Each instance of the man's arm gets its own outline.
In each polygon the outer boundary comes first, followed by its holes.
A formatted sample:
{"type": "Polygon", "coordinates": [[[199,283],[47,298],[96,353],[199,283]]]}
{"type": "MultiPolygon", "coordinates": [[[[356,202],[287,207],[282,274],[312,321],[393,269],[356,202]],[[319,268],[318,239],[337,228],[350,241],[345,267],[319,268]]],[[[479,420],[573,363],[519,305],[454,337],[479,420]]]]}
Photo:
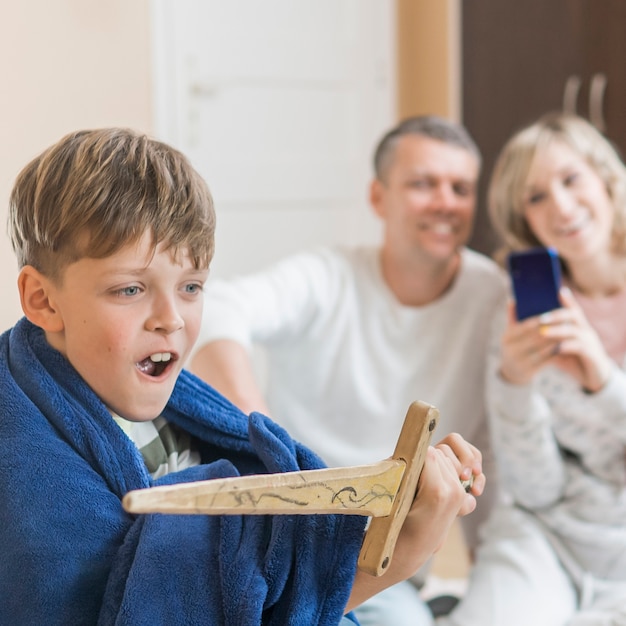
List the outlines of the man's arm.
{"type": "Polygon", "coordinates": [[[189,365],[189,370],[210,384],[244,412],[258,411],[267,415],[269,414],[267,405],[254,372],[252,361],[248,352],[242,345],[233,340],[221,339],[206,343],[197,351],[189,365]]]}
{"type": "Polygon", "coordinates": [[[319,251],[315,253],[304,253],[283,259],[264,271],[233,279],[209,281],[205,287],[205,298],[202,322],[195,349],[186,365],[192,372],[210,384],[246,413],[254,410],[268,414],[267,403],[262,392],[263,386],[255,374],[253,345],[264,346],[277,340],[288,342],[301,336],[318,315],[320,306],[326,304],[342,283],[341,264],[330,251],[319,251]]]}

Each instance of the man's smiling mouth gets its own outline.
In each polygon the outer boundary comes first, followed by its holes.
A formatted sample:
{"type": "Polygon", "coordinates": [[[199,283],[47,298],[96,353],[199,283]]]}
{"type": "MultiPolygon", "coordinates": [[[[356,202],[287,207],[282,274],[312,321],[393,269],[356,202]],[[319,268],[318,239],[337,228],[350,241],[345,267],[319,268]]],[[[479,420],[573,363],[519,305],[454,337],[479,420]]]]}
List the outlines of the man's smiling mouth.
{"type": "Polygon", "coordinates": [[[450,223],[446,222],[436,222],[431,226],[431,230],[438,235],[449,235],[453,233],[453,227],[450,223]]]}
{"type": "Polygon", "coordinates": [[[423,231],[428,231],[438,236],[449,236],[454,234],[456,230],[456,226],[452,222],[448,221],[429,221],[418,224],[418,228],[423,231]]]}
{"type": "Polygon", "coordinates": [[[143,373],[150,376],[157,377],[164,373],[172,363],[176,360],[173,354],[168,352],[158,352],[160,353],[155,353],[144,359],[136,364],[138,369],[143,373]]]}

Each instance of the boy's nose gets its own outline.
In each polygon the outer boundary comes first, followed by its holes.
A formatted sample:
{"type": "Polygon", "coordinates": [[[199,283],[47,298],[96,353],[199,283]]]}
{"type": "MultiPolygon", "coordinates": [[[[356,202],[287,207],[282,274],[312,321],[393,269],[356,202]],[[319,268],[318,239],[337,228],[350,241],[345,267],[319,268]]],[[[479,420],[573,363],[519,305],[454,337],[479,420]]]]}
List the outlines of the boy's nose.
{"type": "Polygon", "coordinates": [[[174,304],[166,300],[162,300],[154,305],[153,310],[146,323],[147,329],[153,331],[159,331],[167,333],[171,333],[184,327],[184,321],[178,310],[174,304]]]}

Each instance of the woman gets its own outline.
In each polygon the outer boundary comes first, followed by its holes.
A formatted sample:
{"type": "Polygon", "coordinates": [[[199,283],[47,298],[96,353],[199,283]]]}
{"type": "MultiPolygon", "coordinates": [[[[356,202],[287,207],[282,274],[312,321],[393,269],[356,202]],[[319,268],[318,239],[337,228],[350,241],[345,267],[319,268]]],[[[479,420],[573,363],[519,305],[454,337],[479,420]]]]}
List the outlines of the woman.
{"type": "Polygon", "coordinates": [[[539,626],[626,625],[626,267],[626,169],[608,141],[590,124],[574,115],[550,114],[514,135],[504,147],[495,166],[488,194],[492,221],[505,242],[499,258],[512,251],[540,246],[556,248],[562,265],[564,283],[559,295],[561,308],[517,322],[514,301],[505,303],[494,324],[494,339],[487,392],[492,436],[502,483],[508,493],[484,529],[486,543],[478,552],[467,596],[445,624],[469,626],[539,626]]]}

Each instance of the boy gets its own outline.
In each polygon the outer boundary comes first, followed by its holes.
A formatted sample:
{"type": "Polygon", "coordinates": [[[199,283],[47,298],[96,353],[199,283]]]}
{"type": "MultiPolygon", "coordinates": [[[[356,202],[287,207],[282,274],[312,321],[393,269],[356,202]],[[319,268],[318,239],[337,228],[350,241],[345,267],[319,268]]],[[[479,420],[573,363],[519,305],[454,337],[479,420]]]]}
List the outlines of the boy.
{"type": "Polygon", "coordinates": [[[10,199],[9,230],[20,267],[18,286],[25,318],[0,337],[0,552],[0,623],[93,624],[338,624],[348,610],[384,588],[413,574],[440,544],[455,516],[472,511],[484,483],[478,451],[457,436],[430,450],[416,501],[403,529],[390,571],[378,579],[355,571],[365,521],[356,516],[227,516],[129,515],[122,510],[121,499],[130,489],[249,473],[280,472],[321,467],[321,460],[261,414],[245,415],[205,384],[181,369],[197,336],[202,312],[202,292],[213,250],[214,216],[211,197],[203,181],[181,154],[168,146],[122,128],[71,133],[37,157],[19,174],[10,199]],[[472,495],[465,493],[458,480],[470,471],[477,475],[472,495]]]}

